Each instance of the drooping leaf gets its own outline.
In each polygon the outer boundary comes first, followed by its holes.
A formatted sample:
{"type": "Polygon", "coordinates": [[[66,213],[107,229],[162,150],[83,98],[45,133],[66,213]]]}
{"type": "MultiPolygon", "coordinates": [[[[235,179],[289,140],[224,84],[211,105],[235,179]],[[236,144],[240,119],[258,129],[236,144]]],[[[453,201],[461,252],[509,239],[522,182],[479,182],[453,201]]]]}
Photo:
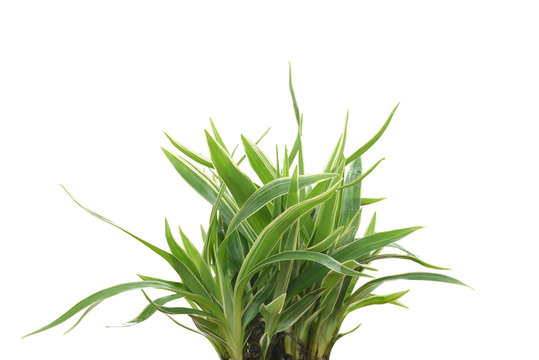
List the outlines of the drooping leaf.
{"type": "Polygon", "coordinates": [[[182,279],[184,284],[186,285],[188,289],[202,296],[210,296],[207,289],[202,284],[195,274],[192,273],[186,265],[185,265],[173,255],[151,244],[126,230],[116,224],[110,220],[100,215],[85,207],[81,204],[62,186],[66,192],[77,205],[90,214],[99,219],[115,227],[134,238],[149,248],[168,262],[174,269],[182,279]]]}
{"type": "MultiPolygon", "coordinates": [[[[350,260],[356,260],[366,255],[371,251],[378,248],[399,240],[422,227],[408,228],[376,233],[354,241],[338,249],[332,256],[339,262],[344,262],[350,260]]],[[[317,281],[322,279],[328,270],[320,264],[315,264],[304,271],[291,283],[288,291],[289,295],[294,295],[307,288],[317,281]]]]}
{"type": "Polygon", "coordinates": [[[142,292],[147,300],[160,312],[171,315],[193,315],[204,316],[204,317],[217,320],[213,315],[197,309],[182,307],[168,307],[162,306],[158,304],[151,300],[143,289],[142,292]]]}
{"type": "Polygon", "coordinates": [[[100,291],[95,293],[80,301],[57,319],[45,326],[24,336],[25,337],[36,334],[56,326],[64,322],[86,308],[96,303],[126,291],[144,288],[153,288],[177,292],[178,289],[167,284],[159,282],[141,281],[143,282],[134,282],[117,285],[100,291]]]}
{"type": "Polygon", "coordinates": [[[389,254],[384,254],[380,255],[377,255],[371,256],[362,260],[361,261],[360,263],[370,264],[373,261],[384,259],[400,259],[409,260],[417,263],[425,267],[438,270],[451,270],[448,268],[446,268],[433,265],[425,262],[414,256],[405,255],[389,254]]]}
{"type": "Polygon", "coordinates": [[[378,295],[367,297],[363,299],[350,304],[347,309],[345,313],[349,313],[357,309],[368,306],[373,305],[380,305],[390,303],[395,301],[399,299],[410,291],[408,290],[402,291],[386,295],[378,295]]]}
{"type": "Polygon", "coordinates": [[[96,302],[87,308],[86,309],[85,311],[80,317],[75,324],[70,327],[69,329],[64,332],[64,336],[65,335],[73,330],[83,319],[89,312],[102,302],[102,300],[96,302]]]}
{"type": "Polygon", "coordinates": [[[386,276],[372,280],[363,285],[352,294],[347,301],[348,305],[352,304],[357,301],[363,299],[383,283],[389,281],[402,279],[409,280],[419,280],[441,282],[459,285],[468,286],[457,279],[441,274],[422,272],[412,272],[408,273],[386,276]]]}
{"type": "MultiPolygon", "coordinates": [[[[152,316],[157,310],[152,304],[148,304],[142,311],[139,315],[119,327],[133,326],[140,323],[146,320],[152,316]]],[[[154,300],[155,303],[159,305],[163,305],[171,301],[183,298],[184,294],[172,294],[165,296],[161,297],[154,300]]]]}
{"type": "Polygon", "coordinates": [[[354,259],[358,259],[367,255],[371,251],[395,242],[422,228],[420,225],[416,227],[412,227],[376,233],[364,237],[359,239],[356,239],[352,242],[336,250],[334,257],[340,261],[345,261],[354,259]]]}

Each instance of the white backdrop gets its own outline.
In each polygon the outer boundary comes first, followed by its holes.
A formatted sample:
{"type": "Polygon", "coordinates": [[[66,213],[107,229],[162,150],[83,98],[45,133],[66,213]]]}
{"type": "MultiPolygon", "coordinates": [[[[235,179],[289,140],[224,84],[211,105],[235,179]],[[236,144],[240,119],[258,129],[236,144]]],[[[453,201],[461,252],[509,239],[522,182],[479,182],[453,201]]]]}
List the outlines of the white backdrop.
{"type": "MultiPolygon", "coordinates": [[[[377,131],[397,101],[402,103],[384,137],[363,159],[367,167],[383,156],[388,158],[365,182],[364,195],[389,197],[366,213],[378,211],[380,229],[427,225],[404,242],[427,261],[453,268],[452,275],[475,287],[475,291],[449,285],[401,281],[384,289],[413,289],[403,300],[411,308],[373,307],[357,311],[345,324],[346,329],[363,322],[359,331],[340,340],[333,351],[333,359],[539,359],[537,347],[537,230],[537,112],[539,69],[537,6],[535,1],[450,1],[257,2],[99,1],[2,1],[0,7],[0,212],[0,264],[2,277],[0,357],[4,359],[143,359],[165,357],[172,359],[217,359],[209,343],[158,315],[140,325],[125,329],[104,328],[130,320],[147,302],[137,290],[101,303],[72,334],[60,336],[69,325],[20,341],[20,336],[46,324],[88,294],[118,283],[137,280],[136,273],[173,278],[168,265],[123,233],[89,216],[69,200],[58,184],[63,183],[83,203],[157,245],[164,246],[163,218],[180,225],[200,245],[199,224],[207,224],[210,207],[181,180],[158,148],[167,145],[163,130],[206,154],[203,132],[212,116],[228,144],[238,144],[240,132],[254,139],[271,124],[272,130],[261,146],[271,154],[275,145],[292,144],[296,125],[288,92],[288,61],[292,62],[297,99],[303,113],[307,169],[313,174],[322,168],[341,130],[347,108],[350,112],[348,155],[377,131]]],[[[397,261],[387,269],[388,273],[412,269],[397,261]]]]}

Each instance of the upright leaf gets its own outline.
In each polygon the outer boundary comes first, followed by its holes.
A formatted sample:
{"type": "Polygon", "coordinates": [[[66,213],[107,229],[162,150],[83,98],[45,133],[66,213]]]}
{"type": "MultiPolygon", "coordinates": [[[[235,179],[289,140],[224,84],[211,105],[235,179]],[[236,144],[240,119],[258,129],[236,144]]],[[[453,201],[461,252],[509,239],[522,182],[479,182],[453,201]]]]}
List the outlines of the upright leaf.
{"type": "MultiPolygon", "coordinates": [[[[212,161],[219,175],[223,180],[238,205],[242,206],[249,197],[256,191],[256,187],[246,174],[243,173],[232,160],[223,148],[206,132],[207,140],[211,155],[212,161]]],[[[256,232],[260,232],[271,220],[271,216],[268,210],[263,208],[251,217],[250,221],[251,225],[256,232]]]]}
{"type": "Polygon", "coordinates": [[[242,135],[241,137],[247,157],[252,168],[258,176],[262,182],[262,183],[266,184],[273,180],[277,177],[277,172],[274,166],[269,158],[258,146],[242,135]]]}

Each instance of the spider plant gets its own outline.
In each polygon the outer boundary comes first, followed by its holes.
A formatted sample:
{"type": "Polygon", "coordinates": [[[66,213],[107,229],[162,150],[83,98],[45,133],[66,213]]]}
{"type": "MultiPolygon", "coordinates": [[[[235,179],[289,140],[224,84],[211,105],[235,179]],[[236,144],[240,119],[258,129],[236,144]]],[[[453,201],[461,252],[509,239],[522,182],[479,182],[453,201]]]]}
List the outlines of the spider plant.
{"type": "Polygon", "coordinates": [[[121,284],[97,292],[79,302],[53,322],[29,334],[35,334],[56,326],[82,312],[80,318],[68,331],[72,329],[96,306],[105,299],[129,290],[141,289],[149,304],[139,314],[124,326],[139,324],[158,312],[164,314],[178,325],[206,337],[215,349],[221,359],[328,359],[335,342],[350,331],[341,333],[341,325],[347,315],[360,308],[380,304],[404,306],[399,300],[407,291],[385,294],[374,294],[381,284],[394,280],[424,280],[464,285],[450,276],[432,272],[411,272],[375,278],[375,268],[388,259],[411,261],[423,267],[438,270],[447,270],[427,263],[398,245],[398,241],[421,228],[417,226],[387,231],[376,230],[376,212],[358,236],[363,208],[384,199],[362,197],[362,183],[383,159],[364,171],[361,156],[377,142],[387,128],[398,106],[394,108],[381,128],[369,141],[346,157],[345,152],[347,115],[344,128],[322,172],[310,175],[305,171],[302,138],[303,116],[299,110],[289,73],[289,85],[297,128],[293,145],[276,154],[275,162],[257,146],[267,132],[255,142],[241,135],[244,155],[238,158],[235,150],[230,151],[211,120],[211,132],[205,132],[209,156],[196,153],[166,134],[177,154],[163,148],[164,153],[180,176],[212,206],[208,224],[202,231],[201,251],[182,230],[175,231],[165,218],[164,230],[168,250],[157,247],[75,201],[85,211],[129,235],[169,263],[178,275],[178,279],[168,280],[139,275],[140,281],[121,284]],[[168,294],[153,299],[145,292],[147,288],[163,290],[168,294]],[[253,180],[239,167],[248,164],[259,178],[253,180]],[[195,326],[185,325],[176,315],[187,315],[195,326]],[[184,306],[170,303],[179,299],[184,299],[184,306]]]}

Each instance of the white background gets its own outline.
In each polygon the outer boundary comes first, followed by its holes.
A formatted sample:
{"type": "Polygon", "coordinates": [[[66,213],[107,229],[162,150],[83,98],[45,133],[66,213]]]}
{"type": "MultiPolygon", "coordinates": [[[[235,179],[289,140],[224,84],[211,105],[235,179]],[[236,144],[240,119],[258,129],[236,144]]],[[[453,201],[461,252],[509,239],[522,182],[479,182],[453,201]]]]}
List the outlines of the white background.
{"type": "MultiPolygon", "coordinates": [[[[127,293],[100,304],[72,334],[60,336],[69,324],[21,341],[19,337],[49,322],[87,294],[118,283],[136,281],[136,273],[174,278],[169,266],[131,238],[89,216],[69,200],[58,184],[65,184],[81,202],[154,243],[164,247],[163,223],[165,215],[200,245],[199,224],[206,226],[210,207],[180,179],[161,152],[160,145],[171,149],[161,131],[166,131],[189,146],[206,153],[203,132],[212,116],[230,147],[239,142],[239,132],[256,139],[270,124],[273,128],[261,147],[273,155],[275,143],[292,145],[296,126],[287,87],[288,61],[292,62],[297,99],[304,116],[305,157],[310,173],[320,172],[341,130],[347,108],[350,112],[348,155],[377,131],[397,101],[402,103],[384,137],[363,159],[367,167],[383,156],[388,158],[365,182],[364,195],[389,197],[365,213],[379,212],[379,230],[418,225],[428,226],[403,242],[427,261],[454,269],[451,274],[477,289],[430,283],[398,282],[383,289],[413,289],[403,300],[411,309],[373,307],[357,311],[345,324],[345,330],[361,322],[361,329],[337,342],[332,359],[538,359],[537,344],[537,225],[538,181],[537,109],[539,92],[538,11],[535,1],[430,1],[276,2],[82,1],[3,1],[0,6],[0,129],[1,185],[0,268],[2,276],[0,358],[5,359],[143,359],[163,357],[181,359],[217,359],[209,343],[158,315],[140,325],[125,329],[105,329],[131,319],[147,303],[138,291],[127,293]]],[[[387,263],[386,273],[418,269],[397,261],[387,263]]]]}

